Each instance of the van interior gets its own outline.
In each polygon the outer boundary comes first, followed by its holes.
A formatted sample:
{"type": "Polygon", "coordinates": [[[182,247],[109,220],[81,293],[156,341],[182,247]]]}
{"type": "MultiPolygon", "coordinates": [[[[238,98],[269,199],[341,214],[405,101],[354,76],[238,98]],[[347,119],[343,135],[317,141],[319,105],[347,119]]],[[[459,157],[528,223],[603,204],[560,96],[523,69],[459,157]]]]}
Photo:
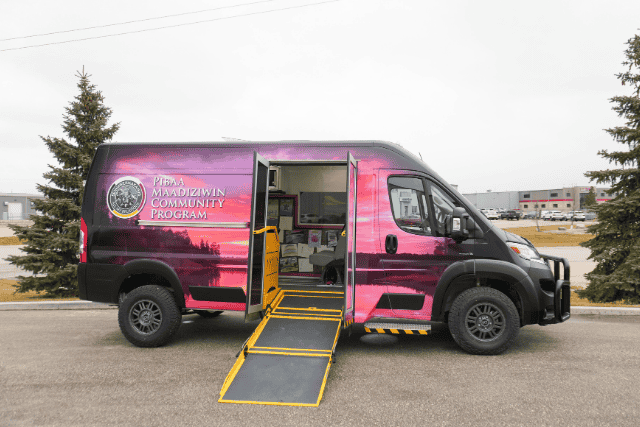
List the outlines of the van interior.
{"type": "Polygon", "coordinates": [[[346,246],[346,240],[342,235],[346,220],[347,198],[347,162],[320,163],[313,162],[271,162],[270,166],[269,187],[269,200],[267,216],[267,225],[273,225],[278,228],[280,243],[279,270],[279,285],[284,288],[299,287],[343,287],[344,265],[346,246]]]}

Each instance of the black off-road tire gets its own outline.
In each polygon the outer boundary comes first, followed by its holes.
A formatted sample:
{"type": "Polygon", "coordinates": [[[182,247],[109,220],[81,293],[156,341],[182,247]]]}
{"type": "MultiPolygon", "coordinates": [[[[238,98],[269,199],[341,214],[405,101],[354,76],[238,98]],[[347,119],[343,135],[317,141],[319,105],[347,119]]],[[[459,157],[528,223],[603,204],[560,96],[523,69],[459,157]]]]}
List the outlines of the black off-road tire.
{"type": "Polygon", "coordinates": [[[196,314],[204,318],[210,319],[211,318],[215,318],[219,316],[222,312],[223,311],[214,311],[198,310],[194,310],[196,314]]]}
{"type": "Polygon", "coordinates": [[[118,319],[120,328],[124,336],[133,344],[139,347],[157,347],[167,344],[175,335],[181,324],[181,312],[172,294],[168,289],[155,285],[147,285],[135,289],[126,295],[119,307],[118,319]]]}
{"type": "Polygon", "coordinates": [[[520,321],[517,309],[512,301],[503,293],[492,288],[482,287],[474,287],[463,292],[456,298],[449,312],[448,323],[451,334],[457,344],[464,350],[472,354],[487,355],[500,354],[509,348],[516,340],[520,326],[520,321]]]}

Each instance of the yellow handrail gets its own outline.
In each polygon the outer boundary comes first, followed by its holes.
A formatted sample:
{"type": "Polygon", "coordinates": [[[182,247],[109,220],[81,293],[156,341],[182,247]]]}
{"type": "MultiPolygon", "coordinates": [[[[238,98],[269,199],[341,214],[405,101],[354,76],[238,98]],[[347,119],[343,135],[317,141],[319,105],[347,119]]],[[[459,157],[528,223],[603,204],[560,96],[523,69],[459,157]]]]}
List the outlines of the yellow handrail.
{"type": "Polygon", "coordinates": [[[278,238],[278,242],[279,240],[278,231],[276,226],[267,226],[263,228],[258,230],[254,230],[253,234],[259,234],[270,231],[274,231],[275,234],[278,238]]]}

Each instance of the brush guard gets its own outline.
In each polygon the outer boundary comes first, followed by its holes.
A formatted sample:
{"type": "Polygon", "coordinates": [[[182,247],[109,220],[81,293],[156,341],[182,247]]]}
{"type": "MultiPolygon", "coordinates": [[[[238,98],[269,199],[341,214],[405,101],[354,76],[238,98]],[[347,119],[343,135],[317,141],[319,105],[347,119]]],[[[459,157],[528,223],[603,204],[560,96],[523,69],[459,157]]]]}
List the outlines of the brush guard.
{"type": "Polygon", "coordinates": [[[555,285],[553,301],[553,311],[545,308],[541,319],[539,323],[541,325],[555,324],[564,322],[570,318],[570,298],[571,294],[570,283],[570,265],[566,258],[540,254],[540,256],[547,264],[551,268],[550,262],[553,262],[553,269],[555,285]],[[563,279],[560,279],[560,264],[562,264],[563,270],[563,279]]]}

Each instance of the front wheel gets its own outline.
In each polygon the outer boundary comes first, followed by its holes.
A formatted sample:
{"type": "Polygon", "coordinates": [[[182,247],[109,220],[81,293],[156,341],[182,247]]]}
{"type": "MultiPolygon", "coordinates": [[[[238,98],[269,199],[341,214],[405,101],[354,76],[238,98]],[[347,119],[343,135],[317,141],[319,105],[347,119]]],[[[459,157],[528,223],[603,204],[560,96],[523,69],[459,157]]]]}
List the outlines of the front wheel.
{"type": "Polygon", "coordinates": [[[168,289],[155,285],[147,285],[135,289],[126,295],[119,308],[118,319],[120,328],[124,336],[133,344],[139,347],[156,347],[161,346],[169,342],[178,330],[181,323],[181,312],[175,301],[172,294],[168,289]]]}
{"type": "Polygon", "coordinates": [[[465,291],[456,298],[451,308],[448,319],[450,332],[458,345],[464,350],[472,354],[491,355],[502,353],[514,343],[519,331],[520,323],[518,312],[514,304],[505,294],[492,288],[476,287],[465,291]]]}

